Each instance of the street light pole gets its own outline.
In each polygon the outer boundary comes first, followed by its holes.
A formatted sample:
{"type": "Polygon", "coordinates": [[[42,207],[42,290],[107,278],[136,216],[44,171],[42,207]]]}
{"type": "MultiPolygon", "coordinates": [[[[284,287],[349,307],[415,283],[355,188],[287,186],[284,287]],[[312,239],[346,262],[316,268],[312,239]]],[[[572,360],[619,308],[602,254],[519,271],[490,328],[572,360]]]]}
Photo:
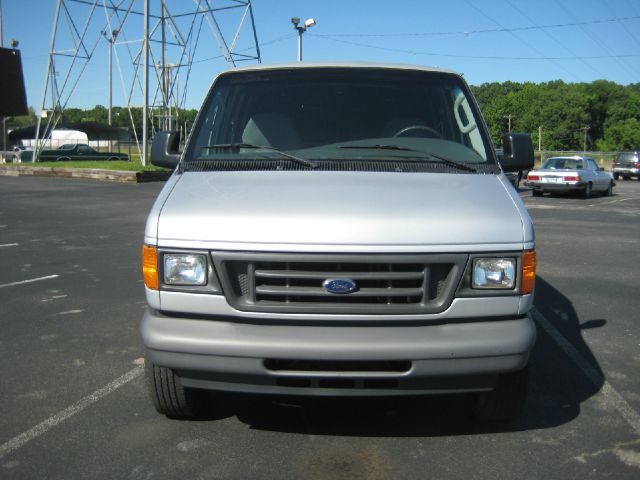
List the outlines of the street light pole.
{"type": "Polygon", "coordinates": [[[112,62],[113,46],[119,33],[119,29],[114,29],[109,33],[103,30],[103,34],[107,40],[109,44],[108,66],[109,70],[108,91],[109,102],[108,111],[108,125],[111,126],[112,124],[112,62]]]}
{"type": "Polygon", "coordinates": [[[302,62],[302,34],[309,28],[313,26],[317,23],[313,18],[307,19],[304,24],[300,25],[300,17],[292,17],[291,21],[298,33],[298,62],[302,62]]]}

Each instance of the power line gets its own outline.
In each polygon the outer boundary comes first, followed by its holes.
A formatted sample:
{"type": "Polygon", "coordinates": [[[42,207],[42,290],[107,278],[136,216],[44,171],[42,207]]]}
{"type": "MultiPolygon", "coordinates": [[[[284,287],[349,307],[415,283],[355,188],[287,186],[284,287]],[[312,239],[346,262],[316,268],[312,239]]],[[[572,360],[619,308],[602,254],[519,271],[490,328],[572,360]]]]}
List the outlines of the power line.
{"type": "Polygon", "coordinates": [[[367,37],[371,38],[382,37],[400,37],[423,36],[448,36],[461,35],[468,36],[480,34],[495,33],[506,33],[524,31],[539,30],[580,26],[586,25],[610,23],[618,22],[626,20],[636,20],[640,19],[640,15],[635,16],[621,17],[606,19],[601,19],[586,21],[577,21],[569,23],[538,25],[508,28],[500,26],[501,28],[454,31],[430,32],[414,32],[392,33],[365,34],[351,33],[319,34],[315,34],[316,37],[359,37],[363,38],[367,37]]]}
{"type": "MultiPolygon", "coordinates": [[[[610,54],[614,51],[611,49],[602,42],[596,34],[588,30],[583,24],[578,27],[597,45],[604,51],[609,54],[610,54]]],[[[612,55],[607,58],[613,58],[619,66],[627,72],[632,78],[636,78],[637,76],[629,67],[620,61],[618,57],[612,55]]],[[[555,3],[571,18],[575,20],[576,16],[558,0],[555,0],[555,3]]]]}
{"type": "MultiPolygon", "coordinates": [[[[541,56],[548,60],[552,63],[558,68],[562,70],[569,75],[579,80],[577,76],[572,72],[567,69],[564,65],[557,63],[554,59],[546,57],[536,46],[521,38],[514,32],[507,32],[512,36],[531,50],[537,53],[541,56]]],[[[497,25],[501,28],[506,28],[495,19],[494,19],[481,9],[472,4],[470,0],[464,0],[466,4],[475,10],[483,16],[497,25]]]]}
{"type": "MultiPolygon", "coordinates": [[[[296,33],[291,33],[286,35],[280,36],[265,42],[259,42],[258,46],[261,48],[270,45],[290,39],[298,35],[296,33]]],[[[223,55],[216,55],[218,56],[208,57],[203,59],[195,60],[191,63],[197,64],[215,60],[223,58],[223,55]]],[[[235,51],[238,53],[246,51],[253,49],[253,47],[249,47],[235,51]]]]}
{"type": "Polygon", "coordinates": [[[356,46],[392,52],[418,56],[429,56],[455,58],[470,59],[493,60],[530,60],[535,61],[546,60],[589,60],[619,58],[633,58],[640,57],[640,54],[601,55],[597,56],[556,56],[552,57],[546,56],[492,56],[482,55],[445,53],[430,51],[419,51],[388,47],[386,47],[336,38],[328,35],[320,35],[308,33],[308,35],[321,39],[356,46]]]}
{"type": "MultiPolygon", "coordinates": [[[[544,28],[540,28],[541,32],[554,41],[558,45],[569,53],[575,57],[579,57],[576,53],[566,45],[566,42],[562,42],[544,28]]],[[[541,27],[537,23],[520,8],[509,0],[506,2],[523,17],[536,27],[541,27]]],[[[582,59],[582,63],[593,71],[599,76],[604,77],[605,75],[600,71],[589,63],[583,60],[582,59]]]]}

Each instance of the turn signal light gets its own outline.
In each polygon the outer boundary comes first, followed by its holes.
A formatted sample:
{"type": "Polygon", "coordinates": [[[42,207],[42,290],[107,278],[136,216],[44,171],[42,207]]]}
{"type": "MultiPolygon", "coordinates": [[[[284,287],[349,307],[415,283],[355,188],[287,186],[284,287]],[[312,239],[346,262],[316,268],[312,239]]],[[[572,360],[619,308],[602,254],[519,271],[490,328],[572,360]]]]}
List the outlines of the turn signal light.
{"type": "Polygon", "coordinates": [[[581,177],[579,176],[564,176],[564,181],[569,182],[579,182],[581,181],[581,177]]]}
{"type": "Polygon", "coordinates": [[[142,252],[142,262],[144,281],[146,287],[152,290],[159,290],[158,269],[158,257],[157,248],[152,246],[144,245],[142,252]]]}
{"type": "Polygon", "coordinates": [[[523,252],[522,261],[521,294],[529,294],[533,292],[535,284],[537,258],[535,249],[523,252]]]}

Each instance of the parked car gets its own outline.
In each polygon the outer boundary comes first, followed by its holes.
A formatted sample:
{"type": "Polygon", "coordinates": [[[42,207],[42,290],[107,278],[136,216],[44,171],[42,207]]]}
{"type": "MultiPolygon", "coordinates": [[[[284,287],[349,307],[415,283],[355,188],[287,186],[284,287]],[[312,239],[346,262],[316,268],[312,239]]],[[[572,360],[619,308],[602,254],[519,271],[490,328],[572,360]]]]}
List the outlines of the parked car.
{"type": "MultiPolygon", "coordinates": [[[[513,133],[504,136],[505,153],[500,169],[483,117],[462,75],[440,69],[378,64],[298,64],[257,66],[224,71],[215,79],[182,154],[177,132],[157,132],[151,148],[151,163],[174,171],[149,214],[144,235],[143,272],[148,306],[140,328],[146,354],[145,367],[152,400],[157,411],[171,417],[195,417],[203,404],[203,391],[324,396],[378,396],[473,392],[477,418],[509,421],[518,415],[526,397],[529,360],[537,333],[531,317],[536,258],[533,224],[521,199],[501,172],[528,169],[534,164],[531,137],[513,133]]],[[[225,398],[218,394],[210,405],[225,398]]]]}
{"type": "Polygon", "coordinates": [[[573,156],[569,157],[550,157],[540,169],[529,171],[525,185],[532,188],[533,196],[541,196],[545,193],[559,193],[580,192],[584,198],[590,198],[593,192],[600,192],[606,195],[612,195],[612,190],[615,184],[612,176],[609,172],[605,172],[603,168],[599,167],[593,158],[584,156],[573,156]]]}
{"type": "Polygon", "coordinates": [[[42,162],[61,161],[96,160],[110,160],[108,161],[122,160],[126,161],[129,159],[127,154],[111,152],[100,152],[85,144],[65,144],[57,149],[51,150],[42,150],[39,155],[38,161],[42,162]]]}
{"type": "Polygon", "coordinates": [[[619,152],[612,166],[612,171],[614,179],[618,179],[621,177],[626,180],[630,179],[634,177],[640,181],[640,151],[634,151],[630,152],[619,152]]]}

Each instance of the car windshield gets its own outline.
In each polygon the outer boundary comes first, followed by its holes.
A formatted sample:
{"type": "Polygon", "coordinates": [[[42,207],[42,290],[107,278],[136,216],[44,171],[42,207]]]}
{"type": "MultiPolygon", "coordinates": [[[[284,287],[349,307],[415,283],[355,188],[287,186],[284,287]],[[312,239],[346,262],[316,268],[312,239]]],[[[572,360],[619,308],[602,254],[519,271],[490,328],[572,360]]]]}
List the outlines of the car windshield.
{"type": "Polygon", "coordinates": [[[584,168],[584,161],[579,158],[550,158],[544,163],[543,169],[555,170],[560,169],[580,169],[584,168]]]}
{"type": "Polygon", "coordinates": [[[484,126],[468,88],[458,75],[439,72],[370,68],[292,68],[288,69],[246,71],[223,74],[216,82],[200,115],[185,157],[185,162],[215,159],[283,158],[282,152],[308,160],[402,160],[443,164],[448,162],[449,167],[486,165],[494,166],[495,162],[484,126]]]}
{"type": "Polygon", "coordinates": [[[619,154],[617,160],[615,160],[619,163],[636,162],[638,161],[638,157],[636,154],[632,153],[622,153],[624,154],[619,154]]]}

